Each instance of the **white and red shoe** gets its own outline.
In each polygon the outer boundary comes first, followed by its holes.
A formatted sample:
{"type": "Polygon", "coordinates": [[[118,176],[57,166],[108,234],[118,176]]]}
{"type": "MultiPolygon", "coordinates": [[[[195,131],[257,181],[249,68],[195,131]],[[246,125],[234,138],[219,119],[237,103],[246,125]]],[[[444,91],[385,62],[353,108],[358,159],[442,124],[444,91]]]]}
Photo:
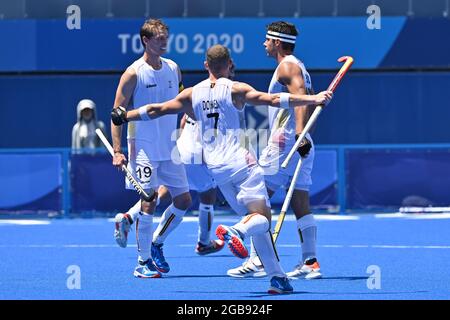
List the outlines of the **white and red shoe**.
{"type": "Polygon", "coordinates": [[[308,280],[317,279],[323,278],[322,277],[322,275],[320,271],[320,266],[316,258],[312,258],[314,259],[308,259],[303,263],[296,266],[293,271],[287,273],[287,277],[296,279],[300,278],[304,278],[303,277],[308,280]]]}
{"type": "Polygon", "coordinates": [[[243,240],[240,235],[239,232],[232,227],[230,227],[223,225],[219,225],[216,230],[216,234],[219,239],[227,243],[232,253],[237,257],[243,259],[248,256],[248,251],[245,245],[243,240]]]}
{"type": "Polygon", "coordinates": [[[219,251],[223,249],[225,243],[221,240],[211,240],[209,244],[207,245],[203,245],[202,243],[198,242],[195,251],[198,255],[206,255],[214,253],[219,251]]]}
{"type": "Polygon", "coordinates": [[[115,224],[114,237],[117,243],[120,247],[125,248],[127,247],[127,240],[130,229],[133,222],[131,217],[127,214],[120,213],[115,216],[115,224]]]}

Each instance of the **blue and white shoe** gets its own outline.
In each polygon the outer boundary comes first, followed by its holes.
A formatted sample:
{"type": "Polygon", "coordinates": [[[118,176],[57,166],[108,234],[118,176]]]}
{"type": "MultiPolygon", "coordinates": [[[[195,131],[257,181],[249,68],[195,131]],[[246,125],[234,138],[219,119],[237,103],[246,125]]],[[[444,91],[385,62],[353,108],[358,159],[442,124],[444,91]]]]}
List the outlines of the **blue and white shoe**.
{"type": "Polygon", "coordinates": [[[219,225],[216,230],[216,234],[219,239],[228,243],[229,248],[234,255],[239,258],[243,259],[248,256],[248,251],[245,245],[243,240],[238,232],[234,228],[223,225],[219,225]]]}
{"type": "Polygon", "coordinates": [[[140,261],[139,261],[137,266],[136,267],[134,272],[134,276],[138,278],[161,278],[161,274],[155,269],[152,263],[151,258],[144,262],[140,261]]]}
{"type": "Polygon", "coordinates": [[[273,276],[270,281],[270,285],[271,285],[268,291],[268,293],[273,294],[288,294],[293,292],[293,287],[290,285],[289,280],[287,277],[283,277],[273,276]]]}
{"type": "Polygon", "coordinates": [[[152,243],[151,250],[151,254],[153,262],[153,266],[157,269],[156,270],[162,273],[168,273],[170,270],[169,264],[166,261],[164,256],[162,246],[163,248],[163,244],[158,244],[152,243]]]}
{"type": "Polygon", "coordinates": [[[127,247],[127,240],[128,234],[130,230],[131,224],[133,223],[131,218],[128,214],[118,213],[115,217],[115,224],[114,237],[117,243],[120,247],[125,248],[127,247]]]}

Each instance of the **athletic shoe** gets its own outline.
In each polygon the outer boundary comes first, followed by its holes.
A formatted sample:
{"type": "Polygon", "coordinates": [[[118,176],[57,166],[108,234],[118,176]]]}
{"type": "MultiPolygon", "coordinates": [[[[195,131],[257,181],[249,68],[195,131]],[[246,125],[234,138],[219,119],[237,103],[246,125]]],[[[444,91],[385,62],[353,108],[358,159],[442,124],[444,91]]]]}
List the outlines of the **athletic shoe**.
{"type": "Polygon", "coordinates": [[[283,277],[273,276],[270,281],[270,285],[271,285],[268,291],[268,293],[273,294],[288,294],[293,292],[293,287],[290,285],[289,280],[287,277],[283,277]]]}
{"type": "Polygon", "coordinates": [[[117,243],[120,247],[125,248],[127,247],[127,237],[130,230],[131,225],[133,222],[131,218],[128,214],[127,214],[120,213],[115,216],[115,224],[114,237],[117,243]]]}
{"type": "Polygon", "coordinates": [[[156,244],[152,243],[151,250],[152,261],[154,266],[156,270],[162,273],[168,273],[170,270],[169,264],[166,261],[164,256],[162,246],[163,248],[163,244],[156,244]]]}
{"type": "Polygon", "coordinates": [[[198,255],[206,255],[220,251],[224,246],[224,241],[220,240],[211,240],[209,244],[207,245],[203,245],[202,243],[198,242],[195,251],[198,255]]]}
{"type": "Polygon", "coordinates": [[[248,251],[238,231],[233,228],[234,227],[230,227],[223,225],[219,225],[216,230],[216,234],[219,239],[223,241],[226,241],[232,253],[237,257],[243,259],[248,256],[248,251]]]}
{"type": "Polygon", "coordinates": [[[322,277],[322,275],[320,272],[320,266],[316,258],[306,260],[304,263],[299,264],[295,267],[293,271],[287,273],[287,276],[291,278],[297,279],[301,277],[305,277],[304,278],[309,280],[314,279],[318,279],[322,277]]]}
{"type": "Polygon", "coordinates": [[[264,277],[267,275],[262,265],[259,265],[259,266],[254,263],[252,259],[249,259],[240,266],[236,268],[232,269],[229,269],[226,274],[232,277],[242,278],[251,277],[264,277]]]}
{"type": "Polygon", "coordinates": [[[161,278],[161,274],[156,270],[152,264],[151,258],[150,260],[149,258],[146,262],[139,261],[137,266],[136,267],[134,272],[134,276],[140,278],[161,278]]]}

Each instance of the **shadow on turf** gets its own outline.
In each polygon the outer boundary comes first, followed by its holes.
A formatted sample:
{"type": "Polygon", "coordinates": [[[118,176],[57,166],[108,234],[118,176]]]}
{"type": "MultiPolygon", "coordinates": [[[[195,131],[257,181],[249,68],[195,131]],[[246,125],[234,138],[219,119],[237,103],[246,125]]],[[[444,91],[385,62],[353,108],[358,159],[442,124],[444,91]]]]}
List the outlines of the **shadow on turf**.
{"type": "Polygon", "coordinates": [[[254,292],[252,295],[244,296],[244,298],[260,298],[267,297],[286,296],[290,296],[304,294],[314,294],[314,292],[302,291],[295,291],[289,294],[270,294],[266,291],[267,292],[254,292]]]}
{"type": "Polygon", "coordinates": [[[294,291],[293,293],[289,294],[284,294],[276,295],[270,294],[266,292],[256,292],[251,295],[245,296],[243,297],[250,298],[261,298],[266,297],[281,296],[286,295],[291,296],[296,294],[300,294],[323,295],[336,295],[340,296],[345,295],[397,295],[408,294],[423,293],[427,293],[430,291],[416,291],[394,292],[318,292],[298,291],[294,291]]]}
{"type": "Polygon", "coordinates": [[[323,277],[319,279],[315,279],[314,281],[319,280],[347,280],[351,281],[356,280],[365,280],[369,279],[369,276],[346,276],[342,277],[323,277]]]}
{"type": "MultiPolygon", "coordinates": [[[[249,298],[268,297],[281,296],[288,295],[290,296],[298,294],[314,294],[314,292],[300,291],[294,291],[293,293],[289,294],[270,294],[266,291],[267,292],[258,292],[250,293],[253,295],[243,296],[244,297],[249,298]]],[[[218,292],[216,291],[175,291],[175,293],[186,293],[215,294],[218,292]]],[[[243,292],[229,291],[230,292],[224,291],[220,291],[221,294],[225,293],[232,294],[240,294],[243,292]]]]}

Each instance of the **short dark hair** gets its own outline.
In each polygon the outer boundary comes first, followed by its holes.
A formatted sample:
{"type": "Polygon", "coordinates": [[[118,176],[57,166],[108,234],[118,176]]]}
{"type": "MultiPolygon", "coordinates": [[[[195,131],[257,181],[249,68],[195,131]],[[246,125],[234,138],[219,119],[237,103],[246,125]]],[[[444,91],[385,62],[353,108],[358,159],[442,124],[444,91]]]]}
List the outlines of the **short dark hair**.
{"type": "Polygon", "coordinates": [[[154,19],[150,18],[145,21],[141,27],[140,31],[140,35],[141,43],[145,49],[145,45],[143,41],[143,37],[145,36],[148,38],[150,38],[157,34],[157,31],[164,31],[168,32],[169,28],[162,20],[158,19],[154,19]]]}
{"type": "MultiPolygon", "coordinates": [[[[282,21],[278,21],[270,23],[267,27],[266,26],[267,31],[272,31],[286,34],[294,36],[298,36],[298,31],[295,26],[294,24],[288,22],[282,21]]],[[[295,48],[295,44],[285,42],[281,42],[282,49],[288,51],[294,51],[295,48]]]]}
{"type": "Polygon", "coordinates": [[[211,71],[216,72],[220,71],[222,68],[226,68],[228,65],[231,58],[230,55],[229,50],[225,47],[221,45],[214,45],[207,50],[206,55],[206,59],[209,67],[211,71]]]}

